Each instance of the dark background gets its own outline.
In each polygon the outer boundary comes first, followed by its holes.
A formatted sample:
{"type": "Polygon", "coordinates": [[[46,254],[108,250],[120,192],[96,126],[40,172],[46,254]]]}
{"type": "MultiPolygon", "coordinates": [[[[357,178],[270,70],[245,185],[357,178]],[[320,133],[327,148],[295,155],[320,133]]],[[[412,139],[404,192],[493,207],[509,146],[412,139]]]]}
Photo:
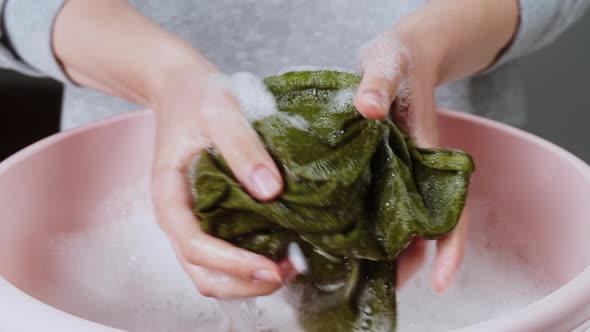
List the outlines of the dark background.
{"type": "MultiPolygon", "coordinates": [[[[565,148],[590,163],[590,85],[589,80],[590,74],[590,15],[586,15],[583,19],[557,41],[547,48],[527,58],[523,63],[528,101],[529,124],[524,128],[565,148]]],[[[8,71],[0,70],[0,98],[1,102],[0,113],[0,160],[28,145],[59,130],[59,110],[61,102],[61,85],[48,79],[38,79],[30,78],[8,71]]]]}

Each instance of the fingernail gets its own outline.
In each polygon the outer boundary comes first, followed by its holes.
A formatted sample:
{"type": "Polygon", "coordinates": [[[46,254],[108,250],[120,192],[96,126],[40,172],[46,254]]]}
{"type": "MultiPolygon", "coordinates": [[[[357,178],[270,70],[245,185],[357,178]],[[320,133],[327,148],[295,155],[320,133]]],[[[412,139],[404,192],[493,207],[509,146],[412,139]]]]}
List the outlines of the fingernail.
{"type": "Polygon", "coordinates": [[[265,166],[261,166],[256,168],[255,172],[253,174],[251,184],[254,191],[258,194],[260,199],[268,199],[273,197],[277,194],[280,189],[280,184],[275,175],[265,166]]]}
{"type": "Polygon", "coordinates": [[[436,280],[435,287],[434,287],[436,291],[440,293],[444,293],[449,286],[451,282],[452,276],[447,269],[443,267],[444,268],[439,268],[436,272],[435,278],[436,280]]]}
{"type": "Polygon", "coordinates": [[[282,281],[280,277],[275,273],[268,270],[256,270],[252,275],[253,279],[258,280],[256,281],[275,283],[279,283],[282,281]]]}

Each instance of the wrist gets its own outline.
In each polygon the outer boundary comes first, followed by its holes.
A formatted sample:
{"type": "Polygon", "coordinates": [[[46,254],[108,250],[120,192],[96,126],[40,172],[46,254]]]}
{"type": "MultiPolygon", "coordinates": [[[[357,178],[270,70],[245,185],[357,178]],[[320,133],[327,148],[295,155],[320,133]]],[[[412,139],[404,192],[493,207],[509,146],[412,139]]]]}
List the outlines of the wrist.
{"type": "Polygon", "coordinates": [[[445,42],[434,33],[438,28],[439,22],[435,21],[423,21],[422,13],[417,12],[413,14],[405,17],[397,23],[393,30],[394,38],[400,42],[407,50],[411,61],[412,71],[419,71],[421,75],[422,79],[427,79],[432,86],[436,87],[439,77],[439,69],[442,65],[444,57],[447,52],[448,43],[445,42]]]}
{"type": "Polygon", "coordinates": [[[217,68],[190,46],[179,40],[174,39],[162,42],[155,51],[154,64],[152,68],[146,72],[144,79],[146,83],[147,93],[150,106],[155,110],[159,110],[161,105],[166,102],[166,98],[174,98],[171,96],[185,93],[194,94],[198,93],[198,87],[203,85],[209,78],[213,74],[218,72],[217,68]]]}
{"type": "Polygon", "coordinates": [[[406,43],[408,47],[418,49],[413,56],[428,61],[429,70],[433,71],[435,85],[439,85],[471,75],[487,68],[494,63],[500,53],[511,41],[517,29],[519,12],[518,0],[432,0],[426,5],[401,21],[396,29],[407,39],[406,43]]]}

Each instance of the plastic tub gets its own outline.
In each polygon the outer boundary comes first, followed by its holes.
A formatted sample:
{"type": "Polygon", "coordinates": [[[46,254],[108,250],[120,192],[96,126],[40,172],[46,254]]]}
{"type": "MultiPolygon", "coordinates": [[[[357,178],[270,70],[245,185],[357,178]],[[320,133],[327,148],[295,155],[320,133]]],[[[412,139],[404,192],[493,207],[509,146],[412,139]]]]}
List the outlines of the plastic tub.
{"type": "MultiPolygon", "coordinates": [[[[75,233],[84,229],[84,223],[96,209],[96,204],[118,188],[138,181],[149,176],[154,136],[154,119],[148,111],[124,115],[50,137],[27,148],[0,164],[0,318],[0,331],[117,331],[113,328],[71,315],[52,306],[60,297],[77,296],[73,294],[58,294],[48,298],[42,266],[47,257],[45,239],[58,232],[75,233]]],[[[466,327],[460,331],[567,331],[580,328],[590,320],[590,169],[588,165],[564,150],[538,137],[499,123],[473,116],[450,111],[440,111],[441,145],[467,150],[474,156],[477,166],[469,197],[495,203],[510,220],[511,235],[496,239],[507,248],[530,253],[528,264],[545,278],[553,291],[548,295],[515,311],[466,327]]],[[[86,310],[83,303],[80,308],[86,318],[93,319],[91,309],[86,310]]],[[[484,221],[471,224],[472,228],[482,227],[484,221]]]]}

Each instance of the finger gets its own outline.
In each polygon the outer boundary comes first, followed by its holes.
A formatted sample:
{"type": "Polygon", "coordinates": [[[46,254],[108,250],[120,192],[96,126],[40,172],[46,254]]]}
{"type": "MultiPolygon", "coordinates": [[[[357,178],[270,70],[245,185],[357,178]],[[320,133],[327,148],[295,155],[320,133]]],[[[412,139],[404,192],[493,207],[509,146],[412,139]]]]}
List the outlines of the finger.
{"type": "MultiPolygon", "coordinates": [[[[434,94],[434,87],[423,81],[419,82],[412,77],[410,83],[412,90],[412,94],[411,99],[405,100],[396,100],[392,114],[394,122],[403,132],[410,136],[417,146],[425,148],[438,147],[438,133],[436,113],[436,106],[434,94]]],[[[413,75],[421,75],[418,72],[413,75]]]]}
{"type": "Polygon", "coordinates": [[[397,283],[397,288],[401,288],[422,266],[425,260],[427,242],[422,239],[417,238],[413,240],[413,241],[408,248],[407,248],[399,255],[398,260],[397,278],[396,285],[397,283]]]}
{"type": "Polygon", "coordinates": [[[281,283],[263,283],[241,279],[236,277],[210,270],[199,266],[189,265],[186,269],[197,288],[202,295],[208,297],[212,297],[220,299],[230,299],[245,298],[269,295],[281,287],[281,283]]]}
{"type": "Polygon", "coordinates": [[[201,123],[205,124],[204,129],[207,136],[224,157],[236,177],[248,192],[257,199],[265,201],[271,200],[280,194],[283,185],[280,174],[274,162],[259,139],[257,134],[240,111],[239,103],[227,87],[223,84],[217,84],[204,99],[200,106],[199,117],[201,123]]]}
{"type": "Polygon", "coordinates": [[[157,218],[163,229],[177,246],[183,259],[189,264],[202,266],[248,280],[256,280],[262,282],[281,283],[281,271],[277,264],[267,258],[236,247],[222,240],[213,237],[203,232],[198,225],[198,221],[191,211],[190,189],[184,171],[176,170],[168,170],[154,176],[152,190],[157,218]]]}
{"type": "Polygon", "coordinates": [[[389,113],[394,99],[399,95],[405,95],[407,90],[406,78],[408,77],[410,62],[408,54],[404,47],[391,37],[386,35],[381,35],[361,48],[360,56],[360,65],[363,77],[354,99],[354,104],[360,113],[364,116],[371,119],[384,119],[389,113]]]}
{"type": "Polygon", "coordinates": [[[182,262],[182,266],[189,276],[198,290],[203,296],[221,299],[233,299],[269,295],[281,287],[282,283],[266,283],[255,281],[250,281],[235,277],[222,272],[211,270],[207,268],[194,265],[187,263],[183,258],[180,250],[176,244],[172,243],[174,251],[178,259],[182,262]]]}
{"type": "Polygon", "coordinates": [[[450,285],[453,277],[456,273],[462,260],[463,256],[468,223],[467,212],[468,211],[464,210],[457,226],[452,233],[442,238],[437,241],[437,253],[432,276],[432,284],[434,289],[439,292],[444,292],[450,285]]]}

